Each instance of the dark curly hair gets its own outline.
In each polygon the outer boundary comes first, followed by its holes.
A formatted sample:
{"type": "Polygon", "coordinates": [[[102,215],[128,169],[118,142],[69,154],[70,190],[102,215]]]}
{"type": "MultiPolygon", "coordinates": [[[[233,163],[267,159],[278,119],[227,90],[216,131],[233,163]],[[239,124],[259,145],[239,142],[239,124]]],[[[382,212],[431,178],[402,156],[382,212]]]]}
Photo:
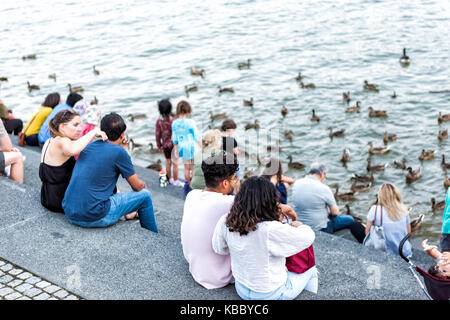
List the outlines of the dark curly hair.
{"type": "Polygon", "coordinates": [[[253,176],[243,182],[238,193],[235,197],[234,203],[226,219],[226,224],[230,232],[238,232],[242,235],[245,235],[252,231],[256,231],[258,222],[269,221],[279,221],[281,211],[278,205],[278,197],[275,186],[266,179],[262,177],[253,176]]]}
{"type": "Polygon", "coordinates": [[[229,153],[222,150],[213,150],[210,157],[203,160],[201,166],[205,180],[205,185],[210,188],[215,188],[224,180],[229,180],[236,172],[239,166],[237,159],[234,155],[229,153]]]}

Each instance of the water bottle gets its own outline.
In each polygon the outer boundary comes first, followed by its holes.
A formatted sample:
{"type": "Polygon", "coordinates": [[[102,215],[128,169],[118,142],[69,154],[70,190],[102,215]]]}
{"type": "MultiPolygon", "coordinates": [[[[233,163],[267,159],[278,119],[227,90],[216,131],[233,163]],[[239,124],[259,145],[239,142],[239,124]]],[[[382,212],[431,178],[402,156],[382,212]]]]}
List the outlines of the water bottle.
{"type": "Polygon", "coordinates": [[[166,187],[168,184],[167,176],[164,170],[161,170],[159,174],[159,180],[161,189],[162,188],[166,187]]]}

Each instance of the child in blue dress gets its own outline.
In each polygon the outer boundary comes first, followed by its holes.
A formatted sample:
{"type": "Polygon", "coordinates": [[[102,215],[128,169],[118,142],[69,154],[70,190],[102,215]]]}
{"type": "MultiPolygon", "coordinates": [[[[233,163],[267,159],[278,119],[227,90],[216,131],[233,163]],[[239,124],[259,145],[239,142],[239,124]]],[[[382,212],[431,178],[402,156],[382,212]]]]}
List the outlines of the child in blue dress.
{"type": "Polygon", "coordinates": [[[199,148],[201,148],[201,135],[198,130],[195,121],[189,118],[192,112],[192,109],[189,103],[183,100],[178,103],[176,113],[176,118],[172,123],[172,139],[175,149],[178,153],[179,157],[183,159],[184,167],[184,174],[186,182],[184,187],[185,195],[190,191],[190,183],[194,166],[193,161],[195,151],[199,148]]]}

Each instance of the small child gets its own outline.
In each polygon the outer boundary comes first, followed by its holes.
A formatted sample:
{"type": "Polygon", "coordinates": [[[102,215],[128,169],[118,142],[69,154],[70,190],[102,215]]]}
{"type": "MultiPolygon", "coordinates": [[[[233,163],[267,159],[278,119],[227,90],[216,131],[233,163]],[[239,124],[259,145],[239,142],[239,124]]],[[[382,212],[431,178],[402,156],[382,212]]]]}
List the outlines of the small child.
{"type": "Polygon", "coordinates": [[[178,103],[176,113],[177,118],[172,123],[172,140],[174,144],[175,150],[183,160],[184,164],[184,172],[185,180],[184,191],[186,196],[191,190],[190,183],[194,166],[193,161],[195,151],[199,148],[201,148],[201,136],[194,120],[187,118],[192,114],[192,109],[189,103],[183,100],[178,103]]]}
{"type": "MultiPolygon", "coordinates": [[[[83,100],[85,99],[81,99],[75,103],[73,108],[76,112],[80,114],[81,121],[83,125],[82,130],[80,134],[80,138],[85,135],[92,130],[97,126],[99,126],[101,118],[101,113],[99,109],[98,109],[96,105],[90,105],[83,100]]],[[[75,159],[78,160],[79,155],[75,155],[75,159]]]]}
{"type": "Polygon", "coordinates": [[[74,105],[73,109],[80,114],[81,120],[83,125],[82,130],[80,137],[84,136],[86,134],[92,130],[97,126],[99,126],[101,117],[101,112],[96,105],[90,105],[83,100],[85,99],[81,99],[74,105]]]}
{"type": "Polygon", "coordinates": [[[164,99],[158,102],[158,106],[161,117],[156,121],[155,132],[156,141],[158,149],[162,149],[166,160],[166,173],[170,183],[176,186],[180,186],[181,182],[178,180],[178,165],[177,161],[172,161],[171,157],[172,155],[172,151],[174,146],[172,140],[172,121],[173,123],[172,105],[169,99],[164,99]]]}
{"type": "Polygon", "coordinates": [[[221,128],[223,138],[223,142],[222,144],[223,150],[227,152],[232,153],[236,156],[238,156],[239,152],[238,145],[236,141],[232,136],[236,127],[237,127],[235,122],[231,119],[227,119],[223,121],[221,128]]]}

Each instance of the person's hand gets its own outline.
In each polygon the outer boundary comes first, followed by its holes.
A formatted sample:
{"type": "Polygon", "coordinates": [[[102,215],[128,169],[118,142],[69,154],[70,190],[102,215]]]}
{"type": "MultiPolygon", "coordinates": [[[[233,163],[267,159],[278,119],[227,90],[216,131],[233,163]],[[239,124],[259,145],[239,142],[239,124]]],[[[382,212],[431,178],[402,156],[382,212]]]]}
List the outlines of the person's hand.
{"type": "Polygon", "coordinates": [[[292,219],[292,221],[297,221],[297,216],[294,210],[288,205],[283,204],[279,203],[279,207],[281,211],[281,213],[285,216],[287,220],[292,219]]]}
{"type": "Polygon", "coordinates": [[[303,225],[303,223],[299,221],[292,221],[291,226],[295,227],[299,227],[299,226],[303,225]]]}
{"type": "Polygon", "coordinates": [[[120,145],[124,148],[127,149],[129,144],[129,141],[125,136],[122,140],[120,145]]]}
{"type": "Polygon", "coordinates": [[[7,152],[20,152],[20,150],[16,149],[18,148],[13,147],[7,152]]]}
{"type": "Polygon", "coordinates": [[[421,245],[424,251],[428,251],[433,249],[433,248],[437,249],[437,246],[433,245],[428,245],[428,239],[426,239],[422,241],[421,245]]]}
{"type": "Polygon", "coordinates": [[[108,138],[105,132],[100,130],[101,129],[98,129],[95,134],[95,137],[99,138],[103,141],[109,140],[108,139],[108,138]]]}

